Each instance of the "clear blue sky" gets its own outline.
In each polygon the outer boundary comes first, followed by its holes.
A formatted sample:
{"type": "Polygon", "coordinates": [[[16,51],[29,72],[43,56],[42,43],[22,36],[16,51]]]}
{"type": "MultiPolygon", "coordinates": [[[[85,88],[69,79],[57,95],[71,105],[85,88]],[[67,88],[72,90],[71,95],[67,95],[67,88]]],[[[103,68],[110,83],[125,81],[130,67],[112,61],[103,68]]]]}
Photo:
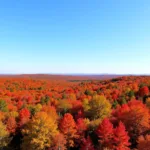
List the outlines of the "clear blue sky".
{"type": "Polygon", "coordinates": [[[95,74],[103,73],[132,74],[150,74],[150,0],[1,0],[0,3],[0,73],[97,73],[95,74]]]}

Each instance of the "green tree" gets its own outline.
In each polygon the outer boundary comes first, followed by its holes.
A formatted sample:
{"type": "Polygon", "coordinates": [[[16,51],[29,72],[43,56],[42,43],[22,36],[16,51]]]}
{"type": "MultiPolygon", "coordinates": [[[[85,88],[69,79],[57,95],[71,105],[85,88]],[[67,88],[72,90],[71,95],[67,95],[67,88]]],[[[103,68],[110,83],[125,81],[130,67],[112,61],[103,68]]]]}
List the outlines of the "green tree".
{"type": "Polygon", "coordinates": [[[48,104],[49,100],[50,102],[50,97],[48,96],[43,96],[45,97],[41,97],[41,103],[42,105],[47,104],[48,104]]]}
{"type": "Polygon", "coordinates": [[[119,101],[115,100],[112,105],[112,108],[116,108],[118,104],[118,102],[119,101]]]}
{"type": "Polygon", "coordinates": [[[121,105],[128,103],[127,102],[124,96],[121,101],[121,105]]]}
{"type": "Polygon", "coordinates": [[[129,90],[128,96],[131,97],[135,96],[134,91],[132,89],[130,92],[129,90]]]}
{"type": "Polygon", "coordinates": [[[86,89],[84,93],[86,95],[92,95],[92,91],[91,91],[87,89],[86,89]]]}
{"type": "Polygon", "coordinates": [[[7,112],[8,111],[7,104],[5,100],[0,100],[0,111],[5,112],[7,112]]]}

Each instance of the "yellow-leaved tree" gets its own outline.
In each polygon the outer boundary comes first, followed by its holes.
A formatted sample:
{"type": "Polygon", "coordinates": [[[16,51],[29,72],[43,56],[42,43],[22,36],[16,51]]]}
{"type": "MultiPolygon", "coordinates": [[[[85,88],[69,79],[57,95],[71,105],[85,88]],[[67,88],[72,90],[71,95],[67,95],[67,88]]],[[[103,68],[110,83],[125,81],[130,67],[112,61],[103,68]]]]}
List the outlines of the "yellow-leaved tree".
{"type": "Polygon", "coordinates": [[[72,107],[71,103],[67,100],[61,100],[60,102],[59,100],[58,108],[60,112],[65,113],[70,109],[72,108],[72,107]]]}
{"type": "Polygon", "coordinates": [[[6,144],[8,144],[10,140],[9,139],[9,134],[7,130],[6,131],[6,127],[2,122],[1,120],[0,123],[0,149],[4,149],[2,148],[8,145],[6,144]]]}
{"type": "Polygon", "coordinates": [[[88,114],[91,119],[98,119],[102,120],[104,118],[109,116],[111,112],[111,105],[107,99],[103,96],[96,95],[90,100],[89,104],[89,108],[90,107],[88,111],[88,114]]]}
{"type": "Polygon", "coordinates": [[[86,98],[85,98],[82,103],[83,108],[86,113],[90,108],[89,104],[89,100],[86,98]]]}
{"type": "Polygon", "coordinates": [[[22,130],[23,138],[22,149],[25,150],[44,150],[52,145],[53,139],[57,133],[57,125],[55,120],[45,112],[39,112],[31,119],[33,120],[29,121],[25,128],[22,130]]]}

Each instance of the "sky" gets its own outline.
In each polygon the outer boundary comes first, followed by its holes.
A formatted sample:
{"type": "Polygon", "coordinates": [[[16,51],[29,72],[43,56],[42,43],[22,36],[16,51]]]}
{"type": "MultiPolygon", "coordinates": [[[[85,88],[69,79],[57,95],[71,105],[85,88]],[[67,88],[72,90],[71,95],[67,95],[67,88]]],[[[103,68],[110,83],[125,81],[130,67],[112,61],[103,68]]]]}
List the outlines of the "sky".
{"type": "Polygon", "coordinates": [[[62,74],[106,74],[104,73],[113,74],[150,74],[150,0],[0,0],[0,74],[12,74],[39,73],[62,74]]]}

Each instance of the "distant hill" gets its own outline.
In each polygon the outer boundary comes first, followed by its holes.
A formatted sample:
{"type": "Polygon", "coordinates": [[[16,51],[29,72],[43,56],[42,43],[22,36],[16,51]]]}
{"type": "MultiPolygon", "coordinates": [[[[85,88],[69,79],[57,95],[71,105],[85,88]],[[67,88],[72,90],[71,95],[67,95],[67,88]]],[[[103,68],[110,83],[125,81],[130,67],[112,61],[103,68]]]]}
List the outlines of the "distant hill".
{"type": "Polygon", "coordinates": [[[55,74],[57,75],[53,74],[24,74],[18,75],[2,74],[4,75],[0,75],[1,79],[3,76],[3,78],[5,77],[16,78],[20,78],[24,77],[26,78],[41,79],[57,80],[101,80],[114,78],[119,77],[124,75],[105,74],[95,75],[82,74],[84,75],[80,74],[82,75],[67,75],[55,74]]]}

